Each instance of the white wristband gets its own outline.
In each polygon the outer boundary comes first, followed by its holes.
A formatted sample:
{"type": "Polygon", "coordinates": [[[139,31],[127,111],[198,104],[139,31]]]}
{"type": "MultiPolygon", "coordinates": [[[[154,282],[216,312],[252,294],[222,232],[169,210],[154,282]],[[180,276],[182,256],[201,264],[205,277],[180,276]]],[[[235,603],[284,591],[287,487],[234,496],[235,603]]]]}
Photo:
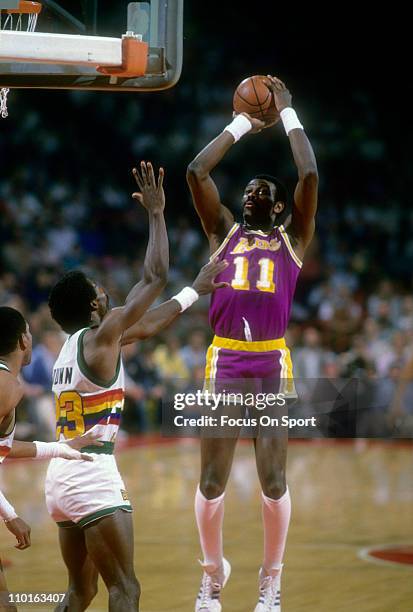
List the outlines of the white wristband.
{"type": "Polygon", "coordinates": [[[290,107],[286,107],[280,112],[280,116],[285,129],[287,135],[289,135],[289,132],[294,129],[304,129],[302,124],[300,122],[294,109],[290,107]]]}
{"type": "Polygon", "coordinates": [[[15,519],[18,516],[13,507],[8,501],[2,493],[0,490],[0,516],[3,520],[8,521],[15,519]]]}
{"type": "Polygon", "coordinates": [[[228,131],[234,138],[235,142],[239,141],[238,140],[252,129],[252,124],[250,120],[244,115],[240,114],[235,117],[232,122],[225,127],[223,131],[228,131]]]}
{"type": "Polygon", "coordinates": [[[37,459],[52,458],[60,457],[61,445],[59,442],[48,442],[34,441],[36,448],[36,454],[35,458],[37,459]]]}
{"type": "Polygon", "coordinates": [[[183,312],[199,299],[199,294],[191,287],[184,287],[179,293],[171,298],[177,300],[181,307],[181,312],[183,312]]]}

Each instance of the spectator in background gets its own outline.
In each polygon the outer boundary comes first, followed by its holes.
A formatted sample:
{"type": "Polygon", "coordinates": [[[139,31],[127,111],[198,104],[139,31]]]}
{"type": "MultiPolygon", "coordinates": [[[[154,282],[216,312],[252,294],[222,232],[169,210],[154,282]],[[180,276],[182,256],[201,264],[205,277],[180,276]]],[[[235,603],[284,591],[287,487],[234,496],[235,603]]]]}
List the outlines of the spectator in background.
{"type": "Polygon", "coordinates": [[[401,370],[399,375],[396,381],[388,413],[388,422],[390,429],[394,431],[398,437],[413,437],[413,358],[411,357],[401,370]]]}
{"type": "Polygon", "coordinates": [[[134,343],[124,347],[122,352],[127,380],[125,412],[121,427],[129,433],[140,433],[148,431],[151,427],[159,425],[161,421],[161,399],[164,394],[164,388],[161,377],[153,360],[153,346],[149,343],[142,344],[134,343]]]}
{"type": "Polygon", "coordinates": [[[390,368],[395,366],[399,367],[403,367],[407,360],[407,353],[404,335],[400,332],[396,331],[392,335],[386,346],[386,350],[377,356],[375,360],[375,364],[378,375],[384,377],[389,375],[390,368]]]}
{"type": "Polygon", "coordinates": [[[191,226],[188,221],[187,217],[179,217],[175,228],[170,231],[170,239],[172,248],[176,247],[176,263],[178,267],[187,265],[192,259],[194,251],[202,246],[202,242],[200,238],[200,234],[197,230],[196,226],[191,226]],[[183,244],[185,248],[178,248],[183,244]]]}
{"type": "Polygon", "coordinates": [[[180,355],[187,369],[191,372],[198,367],[205,367],[205,359],[207,343],[206,342],[206,335],[203,329],[198,329],[191,332],[188,339],[188,343],[180,350],[180,355]]]}
{"type": "Polygon", "coordinates": [[[137,375],[139,368],[139,361],[138,346],[136,342],[122,347],[122,358],[125,369],[125,402],[122,429],[132,433],[143,433],[147,431],[148,427],[148,416],[146,412],[146,404],[145,406],[146,393],[145,389],[141,383],[141,377],[137,375]]]}
{"type": "Polygon", "coordinates": [[[170,333],[165,336],[165,340],[164,344],[160,344],[154,351],[153,356],[154,363],[157,368],[161,378],[167,382],[178,382],[181,378],[182,384],[186,384],[188,380],[190,372],[183,359],[180,352],[180,343],[178,338],[174,333],[170,333]]]}
{"type": "Polygon", "coordinates": [[[401,371],[400,362],[394,362],[389,366],[387,375],[376,379],[372,387],[373,391],[370,404],[363,414],[364,418],[361,422],[361,426],[358,433],[364,437],[378,437],[387,436],[391,431],[390,415],[392,403],[395,396],[401,371]]]}
{"type": "Polygon", "coordinates": [[[54,268],[48,265],[37,265],[33,265],[30,271],[28,280],[25,287],[25,294],[31,309],[35,309],[47,302],[50,291],[54,283],[56,271],[54,268]]]}
{"type": "Polygon", "coordinates": [[[340,286],[330,297],[328,301],[320,304],[319,315],[327,335],[329,344],[335,352],[341,352],[349,349],[352,337],[359,327],[361,322],[362,311],[361,307],[355,300],[347,286],[340,286]]]}
{"type": "Polygon", "coordinates": [[[52,255],[53,262],[57,263],[70,253],[71,253],[75,246],[78,239],[76,232],[64,219],[62,214],[58,214],[54,220],[54,224],[47,233],[47,240],[49,249],[52,255]]]}
{"type": "Polygon", "coordinates": [[[367,306],[368,314],[375,318],[379,318],[384,313],[381,307],[384,302],[388,307],[386,310],[390,319],[394,321],[398,319],[400,312],[400,297],[395,292],[393,283],[387,279],[383,279],[379,283],[374,293],[368,297],[367,306]]]}
{"type": "Polygon", "coordinates": [[[9,272],[5,272],[0,279],[0,303],[3,304],[7,303],[9,299],[16,295],[19,291],[18,282],[16,274],[9,272]]]}
{"type": "Polygon", "coordinates": [[[24,387],[27,404],[26,408],[29,421],[37,427],[37,431],[44,432],[45,439],[52,440],[55,438],[56,419],[52,391],[52,379],[53,367],[59,353],[64,343],[65,338],[65,334],[55,327],[45,328],[41,330],[39,340],[33,350],[31,363],[22,370],[22,376],[25,383],[24,387]]]}
{"type": "Polygon", "coordinates": [[[45,328],[41,330],[39,340],[33,350],[31,363],[23,369],[23,377],[26,382],[30,384],[40,385],[45,392],[51,393],[53,367],[59,353],[64,343],[65,335],[59,330],[55,328],[45,328]]]}
{"type": "Polygon", "coordinates": [[[304,330],[302,338],[302,345],[296,348],[293,352],[294,373],[295,377],[300,378],[317,379],[323,375],[323,370],[326,359],[325,352],[321,346],[321,336],[319,331],[313,327],[309,327],[304,330]]]}
{"type": "Polygon", "coordinates": [[[401,312],[397,322],[397,327],[402,331],[409,332],[407,331],[413,330],[413,296],[409,295],[402,298],[401,308],[401,312]]]}
{"type": "Polygon", "coordinates": [[[341,364],[341,375],[347,378],[373,376],[377,372],[373,361],[370,357],[367,344],[365,338],[360,333],[353,338],[352,345],[348,351],[342,355],[340,360],[341,364]]]}

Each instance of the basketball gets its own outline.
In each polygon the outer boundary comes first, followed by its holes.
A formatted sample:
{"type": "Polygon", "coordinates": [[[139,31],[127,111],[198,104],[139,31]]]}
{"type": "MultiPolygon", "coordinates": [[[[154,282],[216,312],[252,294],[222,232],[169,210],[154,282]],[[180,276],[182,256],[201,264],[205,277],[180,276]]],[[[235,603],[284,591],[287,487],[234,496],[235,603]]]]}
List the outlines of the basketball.
{"type": "Polygon", "coordinates": [[[248,113],[251,117],[259,119],[268,123],[277,119],[279,114],[276,108],[273,95],[265,83],[266,77],[262,75],[254,75],[243,80],[238,86],[235,91],[233,99],[233,105],[234,111],[238,114],[244,112],[248,113]]]}

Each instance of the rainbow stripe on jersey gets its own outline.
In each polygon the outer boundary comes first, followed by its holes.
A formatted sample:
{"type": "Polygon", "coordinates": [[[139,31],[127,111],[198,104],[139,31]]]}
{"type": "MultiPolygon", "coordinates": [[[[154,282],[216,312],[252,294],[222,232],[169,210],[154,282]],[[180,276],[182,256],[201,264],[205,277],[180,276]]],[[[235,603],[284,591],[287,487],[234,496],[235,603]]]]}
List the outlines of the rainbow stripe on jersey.
{"type": "Polygon", "coordinates": [[[83,337],[88,327],[69,337],[62,348],[54,367],[53,374],[53,391],[55,396],[56,414],[56,439],[60,441],[71,439],[88,431],[93,427],[99,435],[99,440],[105,443],[102,447],[94,446],[83,448],[83,452],[105,453],[112,453],[124,405],[124,395],[125,387],[123,367],[120,358],[113,380],[106,383],[97,379],[89,370],[83,356],[83,337]]]}

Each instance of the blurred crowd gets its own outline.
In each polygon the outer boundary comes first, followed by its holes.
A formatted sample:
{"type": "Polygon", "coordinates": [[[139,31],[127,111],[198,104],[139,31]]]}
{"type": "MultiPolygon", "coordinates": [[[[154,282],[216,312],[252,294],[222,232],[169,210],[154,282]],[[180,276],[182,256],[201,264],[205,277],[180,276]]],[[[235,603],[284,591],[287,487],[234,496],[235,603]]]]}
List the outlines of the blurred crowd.
{"type": "MultiPolygon", "coordinates": [[[[192,207],[185,179],[186,166],[197,152],[230,121],[233,90],[242,77],[271,69],[262,63],[265,53],[251,49],[245,58],[232,52],[225,19],[219,20],[212,35],[228,44],[220,46],[204,36],[198,12],[210,10],[194,2],[186,11],[184,71],[177,87],[159,94],[10,91],[9,114],[0,142],[0,303],[17,307],[29,320],[34,338],[33,363],[25,369],[26,400],[20,416],[21,435],[53,437],[54,418],[50,393],[52,365],[64,338],[51,321],[47,305],[48,292],[62,272],[79,267],[105,287],[114,306],[122,303],[131,286],[140,278],[147,237],[146,215],[129,196],[135,187],[130,168],[144,159],[165,167],[166,214],[172,262],[164,300],[192,281],[208,257],[207,242],[192,207]]],[[[297,287],[288,334],[297,378],[356,378],[372,385],[370,417],[362,424],[363,435],[388,435],[395,428],[391,416],[392,396],[402,369],[413,356],[413,210],[404,209],[405,186],[410,170],[410,158],[400,146],[398,131],[389,126],[387,109],[357,74],[342,104],[342,81],[330,74],[329,87],[315,85],[316,74],[296,62],[291,45],[284,45],[282,28],[273,44],[282,46],[282,58],[296,69],[291,78],[280,72],[296,96],[293,101],[315,148],[320,172],[320,196],[316,235],[307,254],[297,287]]],[[[212,336],[208,324],[208,299],[204,297],[159,337],[127,348],[124,357],[128,378],[128,398],[123,427],[125,432],[144,432],[159,427],[161,399],[174,379],[202,381],[206,349],[212,336]]],[[[293,194],[296,173],[287,139],[279,125],[239,142],[213,173],[224,202],[238,216],[243,188],[249,179],[260,171],[278,175],[293,194]]],[[[409,389],[402,410],[408,432],[413,415],[409,389]]]]}
{"type": "MultiPolygon", "coordinates": [[[[87,189],[51,180],[45,194],[30,188],[22,176],[10,181],[3,181],[0,186],[0,238],[1,244],[0,303],[17,307],[29,320],[34,339],[33,360],[23,373],[26,384],[26,400],[19,419],[20,434],[29,437],[33,435],[53,436],[54,417],[50,392],[52,366],[65,337],[55,326],[48,313],[47,298],[52,285],[64,270],[80,267],[105,287],[113,305],[121,304],[132,285],[140,278],[147,233],[144,213],[131,204],[121,189],[108,188],[99,194],[99,203],[90,209],[92,195],[87,189]]],[[[353,222],[350,206],[342,214],[337,209],[322,209],[319,214],[319,230],[309,250],[298,285],[288,333],[297,378],[357,378],[375,383],[371,412],[362,427],[362,435],[386,435],[391,429],[389,414],[395,387],[402,368],[413,356],[413,296],[409,290],[408,279],[391,279],[390,269],[383,269],[383,275],[373,275],[373,282],[368,278],[377,263],[371,264],[371,252],[377,245],[358,241],[358,235],[372,233],[372,225],[384,225],[381,215],[375,215],[374,209],[364,209],[364,219],[353,222]]],[[[151,340],[124,348],[124,360],[128,376],[127,399],[123,428],[128,433],[146,432],[158,427],[161,419],[161,401],[173,380],[202,381],[206,350],[211,336],[208,324],[208,298],[203,298],[177,321],[170,329],[151,340]]],[[[208,256],[207,242],[197,222],[178,214],[168,222],[171,254],[170,282],[163,297],[167,298],[192,281],[208,256]]],[[[407,396],[405,407],[407,413],[413,416],[412,403],[407,396]]]]}

